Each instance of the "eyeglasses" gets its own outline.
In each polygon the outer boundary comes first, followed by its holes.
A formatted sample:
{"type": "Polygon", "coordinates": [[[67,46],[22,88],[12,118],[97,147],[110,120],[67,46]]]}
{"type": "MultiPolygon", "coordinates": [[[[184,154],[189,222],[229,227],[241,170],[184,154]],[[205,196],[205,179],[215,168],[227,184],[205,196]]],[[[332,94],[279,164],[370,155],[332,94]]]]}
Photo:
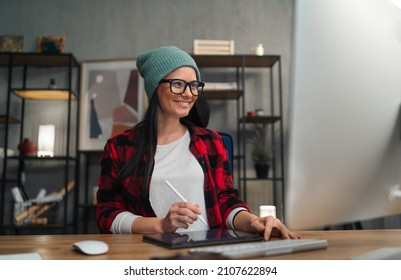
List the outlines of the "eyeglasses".
{"type": "Polygon", "coordinates": [[[181,79],[164,79],[159,82],[159,84],[162,83],[169,83],[170,85],[170,89],[171,93],[179,95],[183,94],[188,85],[192,94],[192,95],[197,96],[201,94],[205,85],[205,83],[198,81],[187,82],[181,79]]]}

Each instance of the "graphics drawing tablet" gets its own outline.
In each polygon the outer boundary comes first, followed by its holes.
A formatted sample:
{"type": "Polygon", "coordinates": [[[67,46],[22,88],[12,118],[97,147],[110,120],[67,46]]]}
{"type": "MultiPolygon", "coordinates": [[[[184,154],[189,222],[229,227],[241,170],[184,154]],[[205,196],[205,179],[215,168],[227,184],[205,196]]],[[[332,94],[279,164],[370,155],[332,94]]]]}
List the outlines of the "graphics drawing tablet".
{"type": "Polygon", "coordinates": [[[242,232],[226,229],[212,229],[208,230],[186,232],[178,233],[180,232],[171,233],[153,234],[143,235],[143,241],[171,249],[184,248],[203,246],[218,245],[231,243],[235,243],[255,241],[259,241],[264,240],[262,236],[256,233],[252,233],[242,232]]]}

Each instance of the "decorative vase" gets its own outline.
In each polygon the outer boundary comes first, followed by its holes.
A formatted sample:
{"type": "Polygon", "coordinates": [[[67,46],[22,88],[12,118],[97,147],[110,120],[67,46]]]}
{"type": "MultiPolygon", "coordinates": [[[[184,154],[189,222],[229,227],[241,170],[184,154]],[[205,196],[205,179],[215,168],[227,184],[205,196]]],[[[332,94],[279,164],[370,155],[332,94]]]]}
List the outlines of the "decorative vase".
{"type": "Polygon", "coordinates": [[[269,165],[267,164],[254,164],[255,169],[257,178],[260,179],[266,179],[268,175],[269,167],[269,165]]]}
{"type": "Polygon", "coordinates": [[[18,146],[18,149],[20,153],[21,156],[32,156],[37,150],[37,145],[32,142],[31,139],[27,138],[25,138],[22,143],[21,142],[18,146]]]}

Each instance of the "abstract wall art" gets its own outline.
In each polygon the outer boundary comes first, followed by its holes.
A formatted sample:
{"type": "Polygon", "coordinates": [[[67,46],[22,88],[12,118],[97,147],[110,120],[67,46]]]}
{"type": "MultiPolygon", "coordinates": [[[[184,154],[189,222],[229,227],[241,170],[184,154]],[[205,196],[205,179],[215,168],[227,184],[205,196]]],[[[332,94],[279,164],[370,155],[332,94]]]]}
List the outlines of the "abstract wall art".
{"type": "Polygon", "coordinates": [[[82,67],[80,109],[80,124],[79,151],[101,151],[109,138],[132,127],[141,120],[145,105],[144,100],[144,91],[143,80],[140,76],[136,68],[136,59],[123,59],[119,60],[86,61],[82,63],[82,67]]]}

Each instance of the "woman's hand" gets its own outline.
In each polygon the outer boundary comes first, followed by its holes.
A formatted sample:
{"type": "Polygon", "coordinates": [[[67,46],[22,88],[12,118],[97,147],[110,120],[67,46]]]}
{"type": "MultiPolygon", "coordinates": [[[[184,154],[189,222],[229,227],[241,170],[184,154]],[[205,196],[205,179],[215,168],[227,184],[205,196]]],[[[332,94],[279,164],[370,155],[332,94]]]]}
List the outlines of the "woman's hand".
{"type": "Polygon", "coordinates": [[[177,202],[172,205],[167,214],[165,218],[162,219],[162,226],[163,232],[175,232],[179,228],[188,228],[190,224],[194,223],[198,218],[200,214],[199,206],[188,202],[177,202]]]}
{"type": "Polygon", "coordinates": [[[300,239],[301,237],[300,235],[291,231],[278,219],[272,216],[268,216],[264,217],[258,217],[254,218],[251,222],[251,227],[256,232],[263,234],[264,240],[268,240],[272,237],[279,237],[285,239],[300,239]]]}
{"type": "Polygon", "coordinates": [[[285,239],[300,239],[301,237],[300,235],[291,231],[278,219],[272,216],[259,217],[246,211],[241,211],[243,212],[238,213],[235,219],[235,228],[241,231],[253,232],[262,234],[266,241],[273,237],[279,237],[285,239]]]}

